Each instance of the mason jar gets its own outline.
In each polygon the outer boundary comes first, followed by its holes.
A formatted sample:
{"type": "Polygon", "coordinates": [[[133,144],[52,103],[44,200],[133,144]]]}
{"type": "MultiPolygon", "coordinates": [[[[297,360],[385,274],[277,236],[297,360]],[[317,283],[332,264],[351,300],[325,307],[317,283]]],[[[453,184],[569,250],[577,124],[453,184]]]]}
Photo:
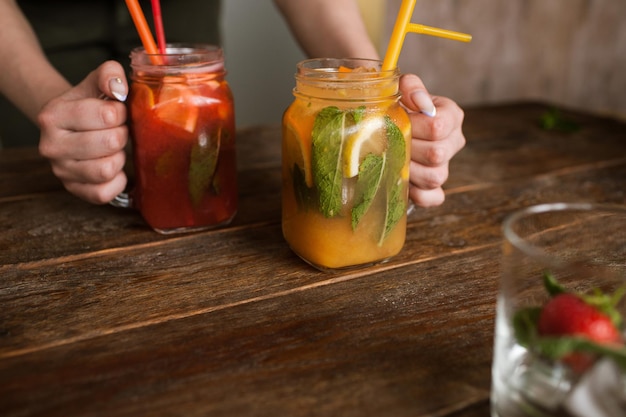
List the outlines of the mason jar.
{"type": "Polygon", "coordinates": [[[128,102],[129,123],[134,159],[135,187],[130,193],[117,197],[113,205],[137,208],[147,223],[159,233],[179,233],[217,227],[230,223],[237,210],[237,196],[235,144],[235,127],[233,97],[225,75],[223,49],[213,45],[169,44],[165,54],[147,54],[144,48],[136,48],[131,53],[132,80],[128,102]]]}
{"type": "Polygon", "coordinates": [[[304,260],[319,269],[328,270],[368,265],[385,261],[399,253],[405,242],[408,196],[411,126],[408,115],[399,102],[399,70],[381,71],[381,61],[360,59],[311,59],[298,63],[293,93],[295,98],[283,115],[282,164],[282,229],[284,237],[293,251],[304,260]]]}

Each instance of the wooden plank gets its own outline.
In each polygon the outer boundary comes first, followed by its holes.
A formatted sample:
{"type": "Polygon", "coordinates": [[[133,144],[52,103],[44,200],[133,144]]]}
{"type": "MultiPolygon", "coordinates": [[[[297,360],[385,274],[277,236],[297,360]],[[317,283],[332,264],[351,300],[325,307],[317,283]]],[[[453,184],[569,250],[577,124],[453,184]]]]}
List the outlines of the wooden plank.
{"type": "Polygon", "coordinates": [[[488,396],[495,295],[499,271],[492,259],[498,255],[498,247],[491,247],[468,253],[440,257],[432,261],[396,269],[392,273],[371,274],[324,282],[249,302],[188,317],[169,320],[25,354],[0,362],[0,406],[4,416],[22,415],[75,416],[198,415],[226,416],[239,415],[329,415],[358,416],[366,410],[373,415],[413,416],[420,415],[445,415],[485,401],[488,396]]]}
{"type": "MultiPolygon", "coordinates": [[[[112,248],[148,243],[180,238],[181,235],[164,236],[152,231],[135,210],[116,208],[109,205],[96,206],[85,202],[63,191],[57,193],[35,194],[14,199],[5,200],[0,207],[0,265],[45,259],[60,256],[94,252],[112,248]]],[[[250,170],[239,173],[239,210],[230,227],[236,228],[254,224],[280,221],[280,170],[250,170]]]]}
{"type": "Polygon", "coordinates": [[[63,187],[60,181],[53,176],[51,168],[48,161],[39,156],[36,148],[10,148],[0,150],[0,204],[10,198],[20,195],[62,190],[63,187]]]}
{"type": "Polygon", "coordinates": [[[574,131],[545,130],[540,123],[542,116],[551,111],[551,107],[534,103],[522,103],[513,105],[489,106],[466,110],[466,120],[464,124],[464,132],[468,143],[450,162],[450,177],[444,188],[448,190],[472,184],[508,180],[575,167],[586,169],[587,165],[596,163],[609,164],[623,163],[626,158],[626,123],[614,119],[584,114],[563,109],[558,109],[559,117],[578,128],[574,131]]]}
{"type": "MultiPolygon", "coordinates": [[[[468,110],[467,147],[454,159],[446,204],[433,209],[418,209],[410,216],[405,249],[388,263],[364,269],[329,274],[316,271],[297,258],[288,248],[280,232],[280,194],[279,129],[249,130],[240,141],[244,164],[240,169],[243,210],[230,228],[189,235],[163,237],[144,228],[136,213],[80,203],[65,192],[32,184],[3,196],[10,187],[0,182],[0,382],[0,413],[4,416],[39,415],[54,416],[221,415],[373,415],[474,417],[487,414],[494,310],[502,219],[514,209],[539,202],[587,200],[626,203],[626,173],[624,123],[567,112],[582,127],[575,133],[546,131],[535,124],[547,107],[533,103],[468,110]]],[[[51,178],[50,173],[36,170],[44,160],[0,151],[0,178],[20,178],[21,158],[26,161],[24,174],[51,178]]]]}
{"type": "MultiPolygon", "coordinates": [[[[503,145],[492,151],[479,145],[488,142],[495,149],[497,142],[485,141],[469,143],[452,167],[451,184],[447,189],[447,202],[440,208],[415,210],[427,216],[471,210],[478,206],[475,199],[495,199],[494,206],[502,199],[527,204],[540,201],[575,200],[625,202],[626,176],[622,170],[626,163],[626,139],[623,150],[618,146],[597,146],[596,154],[570,141],[573,152],[563,151],[546,160],[541,155],[553,152],[542,150],[541,143],[529,138],[519,147],[503,145]],[[519,152],[535,152],[537,163],[528,163],[529,157],[519,158],[519,152]],[[541,191],[549,181],[566,181],[562,185],[541,191]],[[536,182],[530,188],[528,182],[518,181],[524,178],[530,178],[536,182]],[[507,164],[498,162],[507,159],[507,164]]],[[[94,252],[118,247],[152,243],[180,237],[165,237],[151,231],[135,211],[91,205],[63,192],[55,195],[34,195],[2,203],[0,214],[0,270],[2,265],[94,252]]],[[[240,175],[240,210],[231,226],[236,228],[268,223],[280,223],[280,169],[245,170],[240,175]]]]}
{"type": "MultiPolygon", "coordinates": [[[[196,314],[330,279],[328,274],[318,272],[301,261],[290,251],[282,237],[279,222],[199,234],[129,246],[82,252],[56,258],[61,253],[52,253],[40,261],[0,266],[0,303],[7,311],[1,330],[11,336],[0,339],[0,355],[23,349],[40,348],[58,343],[92,337],[174,317],[196,314]]],[[[336,278],[357,275],[424,262],[454,253],[470,252],[486,246],[498,245],[501,238],[501,221],[516,208],[541,202],[587,200],[625,202],[624,182],[614,178],[626,178],[626,164],[614,168],[572,173],[560,176],[529,178],[512,183],[506,182],[451,195],[444,206],[428,210],[418,209],[410,218],[405,246],[402,252],[386,264],[363,271],[351,271],[329,275],[336,278]]]]}

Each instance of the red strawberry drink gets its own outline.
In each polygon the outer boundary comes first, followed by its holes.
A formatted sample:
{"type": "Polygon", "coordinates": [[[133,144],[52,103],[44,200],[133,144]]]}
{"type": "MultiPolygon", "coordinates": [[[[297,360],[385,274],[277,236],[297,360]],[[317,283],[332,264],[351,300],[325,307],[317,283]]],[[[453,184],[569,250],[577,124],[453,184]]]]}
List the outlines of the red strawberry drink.
{"type": "Polygon", "coordinates": [[[626,341],[624,319],[626,315],[626,207],[582,204],[547,204],[524,209],[508,217],[504,224],[504,239],[501,286],[498,298],[492,378],[492,417],[556,416],[575,417],[591,416],[604,417],[626,417],[626,341]]]}
{"type": "Polygon", "coordinates": [[[162,233],[172,233],[216,227],[230,222],[237,211],[237,197],[233,98],[225,76],[222,50],[217,47],[197,45],[169,45],[166,55],[148,56],[142,48],[132,50],[131,57],[133,71],[129,107],[130,130],[133,144],[136,186],[133,197],[134,203],[150,227],[162,233]]]}

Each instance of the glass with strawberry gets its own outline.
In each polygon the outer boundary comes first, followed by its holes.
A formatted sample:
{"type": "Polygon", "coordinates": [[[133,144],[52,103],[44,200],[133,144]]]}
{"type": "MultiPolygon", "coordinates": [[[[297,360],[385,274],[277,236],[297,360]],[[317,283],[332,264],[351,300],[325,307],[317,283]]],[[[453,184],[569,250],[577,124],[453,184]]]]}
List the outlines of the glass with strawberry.
{"type": "Polygon", "coordinates": [[[626,353],[624,320],[626,313],[626,207],[596,204],[557,203],[534,206],[519,211],[506,218],[503,227],[504,235],[501,282],[497,305],[491,401],[493,417],[559,416],[570,417],[596,416],[601,417],[626,416],[626,353]]]}
{"type": "Polygon", "coordinates": [[[221,226],[230,223],[237,210],[236,159],[235,154],[235,127],[233,97],[225,77],[224,56],[220,47],[207,45],[168,44],[165,54],[147,54],[144,48],[136,48],[131,53],[132,82],[128,101],[129,123],[133,154],[135,185],[133,190],[116,198],[113,205],[138,208],[145,220],[155,231],[166,234],[194,231],[221,226]]]}

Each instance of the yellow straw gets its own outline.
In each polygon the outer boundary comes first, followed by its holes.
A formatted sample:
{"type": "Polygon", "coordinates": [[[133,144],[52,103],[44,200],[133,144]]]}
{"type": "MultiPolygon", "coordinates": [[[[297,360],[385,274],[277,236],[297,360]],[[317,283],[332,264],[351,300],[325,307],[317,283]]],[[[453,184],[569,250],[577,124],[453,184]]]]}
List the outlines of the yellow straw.
{"type": "Polygon", "coordinates": [[[415,6],[416,0],[403,0],[398,14],[382,66],[382,70],[385,71],[395,69],[405,37],[408,32],[418,33],[455,40],[468,42],[472,39],[471,35],[423,25],[410,23],[413,12],[415,6]]]}
{"type": "Polygon", "coordinates": [[[383,71],[393,70],[396,67],[397,63],[406,33],[406,29],[412,16],[416,0],[403,0],[394,26],[383,63],[382,68],[383,71]]]}
{"type": "Polygon", "coordinates": [[[471,42],[472,36],[468,34],[447,30],[418,24],[417,24],[412,23],[408,25],[407,32],[430,35],[464,42],[471,42]]]}

